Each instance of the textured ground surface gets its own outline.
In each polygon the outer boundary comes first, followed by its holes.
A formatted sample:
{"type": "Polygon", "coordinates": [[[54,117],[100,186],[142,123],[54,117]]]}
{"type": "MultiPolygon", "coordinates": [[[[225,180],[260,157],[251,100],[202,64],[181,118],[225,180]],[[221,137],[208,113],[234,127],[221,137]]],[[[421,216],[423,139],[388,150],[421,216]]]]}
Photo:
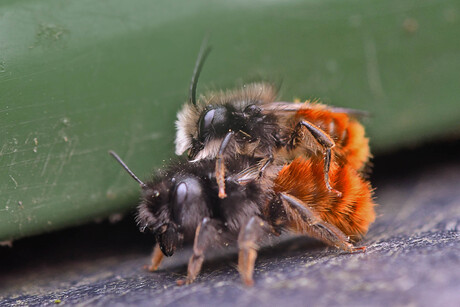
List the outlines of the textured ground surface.
{"type": "Polygon", "coordinates": [[[184,275],[189,251],[185,250],[166,261],[158,273],[148,273],[141,267],[149,261],[151,238],[138,233],[129,218],[118,224],[103,223],[15,242],[14,248],[0,247],[0,306],[51,305],[117,305],[134,304],[142,306],[160,305],[165,306],[185,305],[190,306],[240,306],[259,305],[274,306],[299,305],[318,306],[327,305],[366,306],[370,305],[417,306],[460,306],[460,162],[456,157],[460,145],[444,145],[439,149],[435,146],[376,159],[374,183],[378,188],[378,219],[371,229],[364,243],[369,247],[366,253],[349,255],[312,240],[291,238],[264,248],[256,264],[255,287],[248,289],[242,286],[236,268],[236,255],[234,251],[225,251],[215,255],[205,265],[202,273],[192,286],[177,287],[175,281],[184,275]]]}

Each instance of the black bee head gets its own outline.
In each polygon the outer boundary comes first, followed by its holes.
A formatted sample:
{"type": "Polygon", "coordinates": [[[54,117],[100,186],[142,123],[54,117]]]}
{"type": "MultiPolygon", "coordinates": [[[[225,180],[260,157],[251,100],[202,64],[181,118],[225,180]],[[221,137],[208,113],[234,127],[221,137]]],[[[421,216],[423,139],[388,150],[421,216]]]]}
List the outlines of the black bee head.
{"type": "MultiPolygon", "coordinates": [[[[163,253],[167,256],[172,256],[176,248],[182,244],[183,240],[193,238],[194,234],[196,228],[203,219],[210,216],[209,201],[205,191],[205,186],[210,186],[206,174],[193,175],[196,165],[192,163],[182,163],[178,161],[156,177],[153,181],[146,183],[142,181],[135,175],[115,152],[109,150],[109,154],[113,156],[135,181],[139,183],[142,191],[141,201],[138,207],[137,222],[142,232],[148,230],[154,234],[159,245],[163,253]]],[[[201,165],[205,166],[204,170],[207,171],[209,165],[201,165]]]]}
{"type": "Polygon", "coordinates": [[[226,135],[231,131],[236,133],[241,132],[244,137],[248,137],[252,139],[252,135],[255,127],[259,125],[264,116],[258,106],[254,104],[250,104],[243,107],[244,101],[238,101],[236,102],[230,101],[224,105],[209,106],[202,112],[197,124],[198,128],[197,136],[192,139],[188,154],[190,159],[199,159],[207,157],[213,157],[216,155],[220,145],[226,135]]]}
{"type": "Polygon", "coordinates": [[[182,243],[185,238],[193,237],[196,228],[203,218],[210,215],[206,205],[206,199],[200,179],[194,177],[190,175],[185,176],[177,174],[177,176],[167,176],[160,178],[156,182],[148,183],[142,188],[142,198],[138,210],[137,222],[142,232],[148,230],[153,233],[163,253],[167,256],[171,256],[182,243]]]}

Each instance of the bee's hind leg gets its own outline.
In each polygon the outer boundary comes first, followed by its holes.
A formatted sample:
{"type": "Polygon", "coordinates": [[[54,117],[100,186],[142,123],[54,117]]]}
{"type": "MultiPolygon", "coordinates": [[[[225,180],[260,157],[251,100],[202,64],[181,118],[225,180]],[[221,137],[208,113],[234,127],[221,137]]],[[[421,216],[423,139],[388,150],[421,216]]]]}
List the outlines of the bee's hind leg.
{"type": "Polygon", "coordinates": [[[332,154],[332,149],[335,145],[334,140],[325,132],[320,128],[313,124],[307,121],[301,120],[297,125],[291,137],[289,144],[290,147],[295,147],[295,139],[298,137],[301,127],[305,127],[313,137],[319,145],[323,148],[324,152],[324,178],[326,186],[328,190],[335,193],[340,197],[342,194],[341,192],[335,189],[330,185],[329,176],[329,171],[331,162],[332,154]]]}
{"type": "Polygon", "coordinates": [[[329,245],[334,246],[348,252],[361,252],[365,251],[366,247],[355,247],[350,241],[349,237],[344,234],[340,229],[333,225],[324,221],[299,199],[287,193],[281,193],[280,196],[287,210],[288,215],[288,219],[296,221],[298,225],[302,225],[302,229],[304,233],[320,240],[329,245]]]}

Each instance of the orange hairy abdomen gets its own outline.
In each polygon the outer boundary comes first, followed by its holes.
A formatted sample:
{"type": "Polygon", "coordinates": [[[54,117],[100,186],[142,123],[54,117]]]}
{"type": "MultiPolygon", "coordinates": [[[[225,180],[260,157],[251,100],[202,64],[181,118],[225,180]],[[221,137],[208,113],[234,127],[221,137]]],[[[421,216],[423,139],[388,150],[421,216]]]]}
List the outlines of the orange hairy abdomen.
{"type": "Polygon", "coordinates": [[[296,113],[296,120],[305,120],[312,123],[321,129],[333,139],[336,145],[333,149],[334,155],[337,163],[341,165],[347,164],[354,169],[360,171],[364,169],[370,157],[369,142],[365,135],[364,127],[355,119],[344,113],[338,113],[328,110],[326,106],[319,104],[313,104],[307,108],[301,109],[296,113]]]}
{"type": "MultiPolygon", "coordinates": [[[[362,178],[356,170],[349,165],[340,166],[335,163],[331,164],[331,168],[329,173],[332,185],[338,190],[342,192],[342,196],[338,197],[335,193],[328,191],[324,182],[324,172],[322,159],[314,158],[307,159],[299,157],[287,165],[283,167],[275,181],[274,189],[276,193],[287,193],[299,199],[323,220],[337,227],[353,240],[357,240],[363,236],[368,230],[369,226],[375,219],[374,203],[372,197],[372,189],[368,181],[362,178]]],[[[291,230],[296,231],[296,225],[287,225],[291,230]]]]}

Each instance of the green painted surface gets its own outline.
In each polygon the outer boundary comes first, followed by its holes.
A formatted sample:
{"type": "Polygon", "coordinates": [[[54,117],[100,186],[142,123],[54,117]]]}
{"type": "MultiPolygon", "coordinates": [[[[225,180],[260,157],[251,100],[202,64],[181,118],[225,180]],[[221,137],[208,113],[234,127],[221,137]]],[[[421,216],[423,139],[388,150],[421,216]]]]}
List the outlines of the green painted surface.
{"type": "Polygon", "coordinates": [[[281,83],[281,99],[318,98],[331,104],[368,110],[374,115],[366,121],[375,151],[383,151],[459,132],[460,112],[460,38],[460,3],[456,1],[387,1],[383,2],[355,1],[155,1],[145,0],[65,1],[61,0],[39,1],[0,1],[0,241],[31,235],[97,219],[134,208],[139,188],[107,154],[108,149],[116,150],[141,178],[147,178],[150,172],[172,156],[175,113],[187,96],[188,84],[201,40],[208,31],[213,50],[204,68],[198,91],[208,88],[229,88],[244,82],[264,79],[281,83]]]}

